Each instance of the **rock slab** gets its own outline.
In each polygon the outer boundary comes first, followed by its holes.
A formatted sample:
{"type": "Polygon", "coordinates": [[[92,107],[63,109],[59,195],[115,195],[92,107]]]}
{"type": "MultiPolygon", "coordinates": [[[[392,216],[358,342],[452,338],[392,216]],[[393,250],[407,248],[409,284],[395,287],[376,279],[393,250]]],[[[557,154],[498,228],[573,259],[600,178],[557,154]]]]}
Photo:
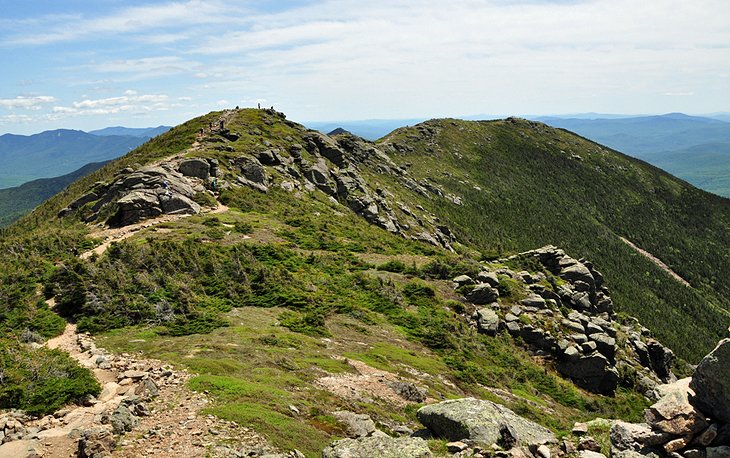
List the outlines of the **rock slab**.
{"type": "Polygon", "coordinates": [[[511,428],[516,434],[518,444],[523,445],[550,443],[557,443],[557,439],[552,432],[537,424],[519,416],[509,409],[493,402],[471,398],[463,398],[425,406],[418,410],[417,417],[421,423],[437,435],[450,441],[457,441],[467,439],[490,444],[498,442],[502,437],[500,431],[505,425],[511,428]]]}

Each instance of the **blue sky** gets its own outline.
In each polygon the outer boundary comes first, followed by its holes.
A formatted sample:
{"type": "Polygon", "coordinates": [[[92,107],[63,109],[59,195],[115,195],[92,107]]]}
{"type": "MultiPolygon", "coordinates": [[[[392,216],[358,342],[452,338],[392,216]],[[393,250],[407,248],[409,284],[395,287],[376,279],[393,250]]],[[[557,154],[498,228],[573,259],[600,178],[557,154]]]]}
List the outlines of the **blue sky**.
{"type": "Polygon", "coordinates": [[[62,127],[88,130],[113,125],[136,127],[178,123],[212,110],[236,106],[273,105],[296,121],[442,117],[485,113],[506,115],[593,112],[618,113],[706,113],[730,110],[730,3],[726,0],[530,0],[516,1],[500,0],[236,1],[214,0],[151,1],[93,0],[33,1],[0,0],[0,132],[31,133],[62,127]]]}

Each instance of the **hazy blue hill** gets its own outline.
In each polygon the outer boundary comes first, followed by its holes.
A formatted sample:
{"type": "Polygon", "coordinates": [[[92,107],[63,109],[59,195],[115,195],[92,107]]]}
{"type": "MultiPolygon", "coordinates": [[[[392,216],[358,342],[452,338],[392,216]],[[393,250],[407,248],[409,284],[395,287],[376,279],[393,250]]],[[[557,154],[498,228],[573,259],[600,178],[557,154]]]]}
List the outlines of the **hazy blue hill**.
{"type": "Polygon", "coordinates": [[[0,227],[7,226],[44,201],[57,193],[78,179],[102,167],[107,162],[97,162],[88,164],[73,172],[59,177],[38,179],[23,184],[17,187],[4,189],[0,189],[0,227]]]}
{"type": "Polygon", "coordinates": [[[123,136],[144,137],[151,138],[166,132],[172,128],[169,126],[164,126],[160,126],[151,128],[130,128],[119,126],[109,127],[97,130],[90,131],[87,133],[98,136],[123,136]]]}
{"type": "Polygon", "coordinates": [[[730,197],[730,143],[709,143],[682,149],[641,155],[643,159],[685,180],[698,187],[722,196],[730,197]]]}
{"type": "Polygon", "coordinates": [[[110,160],[127,153],[146,141],[149,137],[119,136],[99,136],[76,130],[59,129],[28,136],[8,134],[0,136],[0,188],[16,186],[34,179],[55,177],[73,172],[86,164],[110,160]]]}
{"type": "Polygon", "coordinates": [[[643,159],[643,154],[688,148],[701,144],[717,142],[730,142],[730,123],[710,118],[690,116],[679,113],[673,113],[665,115],[615,119],[585,119],[550,117],[535,118],[549,125],[569,130],[623,152],[643,159]]]}

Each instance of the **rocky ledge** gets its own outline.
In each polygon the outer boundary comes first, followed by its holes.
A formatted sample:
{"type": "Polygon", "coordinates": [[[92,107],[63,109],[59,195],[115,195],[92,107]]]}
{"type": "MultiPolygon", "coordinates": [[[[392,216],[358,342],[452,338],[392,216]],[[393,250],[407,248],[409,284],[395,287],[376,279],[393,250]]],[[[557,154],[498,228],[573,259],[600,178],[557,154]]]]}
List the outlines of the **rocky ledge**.
{"type": "Polygon", "coordinates": [[[579,386],[596,393],[612,394],[620,383],[638,388],[649,398],[656,399],[655,386],[676,380],[671,370],[674,353],[651,337],[651,333],[634,319],[617,322],[612,301],[602,275],[589,261],[575,259],[553,246],[547,246],[482,266],[484,270],[474,278],[464,275],[453,278],[454,286],[464,294],[464,300],[477,306],[471,320],[479,331],[491,335],[504,331],[521,340],[538,354],[552,357],[556,370],[579,386]],[[510,282],[520,284],[522,298],[515,302],[500,302],[500,289],[504,290],[510,282]],[[530,273],[526,271],[516,272],[502,266],[512,263],[535,265],[536,260],[542,271],[530,273]]]}

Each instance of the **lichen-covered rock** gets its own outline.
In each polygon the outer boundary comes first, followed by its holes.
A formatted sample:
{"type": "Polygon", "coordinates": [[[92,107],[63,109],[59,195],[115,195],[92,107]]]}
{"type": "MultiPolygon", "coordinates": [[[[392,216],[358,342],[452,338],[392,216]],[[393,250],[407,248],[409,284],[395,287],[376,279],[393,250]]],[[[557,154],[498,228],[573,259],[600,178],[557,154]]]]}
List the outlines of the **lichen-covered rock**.
{"type": "Polygon", "coordinates": [[[336,441],[322,451],[322,458],[428,458],[433,457],[426,442],[422,438],[408,437],[403,437],[395,438],[387,436],[375,436],[356,439],[345,439],[336,441]]]}
{"type": "Polygon", "coordinates": [[[425,406],[418,410],[417,417],[421,423],[438,436],[452,441],[463,440],[467,439],[490,444],[498,442],[501,438],[500,429],[507,424],[517,434],[517,443],[524,445],[547,443],[557,443],[556,439],[552,432],[543,427],[516,414],[508,408],[489,401],[470,398],[463,398],[425,406]]]}
{"type": "Polygon", "coordinates": [[[730,339],[726,338],[719,342],[713,351],[703,358],[694,372],[690,386],[696,392],[690,401],[703,412],[725,423],[730,423],[730,339]]]}
{"type": "Polygon", "coordinates": [[[492,336],[496,335],[499,328],[500,320],[495,311],[489,308],[483,308],[476,311],[475,316],[477,324],[477,329],[481,332],[492,336]]]}

